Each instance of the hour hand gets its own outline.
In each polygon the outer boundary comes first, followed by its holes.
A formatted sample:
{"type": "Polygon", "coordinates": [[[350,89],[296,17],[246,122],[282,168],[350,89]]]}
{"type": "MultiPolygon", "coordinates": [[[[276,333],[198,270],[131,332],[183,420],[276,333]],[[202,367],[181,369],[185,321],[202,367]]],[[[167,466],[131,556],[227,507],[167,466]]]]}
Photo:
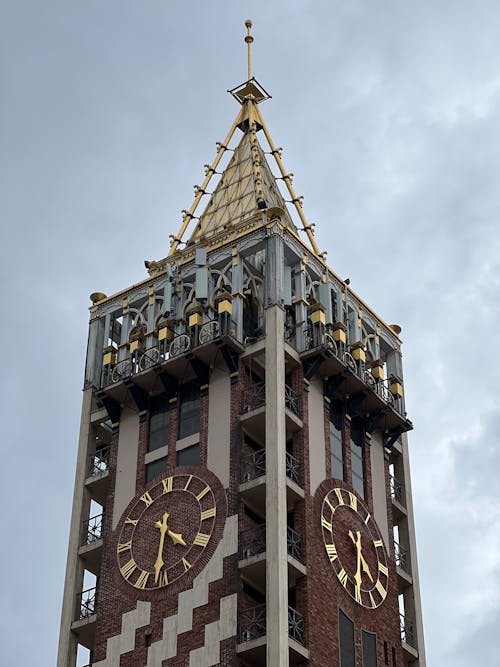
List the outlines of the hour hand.
{"type": "Polygon", "coordinates": [[[187,546],[184,540],[183,539],[182,534],[178,533],[174,533],[169,528],[167,531],[168,536],[172,539],[173,544],[179,544],[183,546],[187,546]]]}

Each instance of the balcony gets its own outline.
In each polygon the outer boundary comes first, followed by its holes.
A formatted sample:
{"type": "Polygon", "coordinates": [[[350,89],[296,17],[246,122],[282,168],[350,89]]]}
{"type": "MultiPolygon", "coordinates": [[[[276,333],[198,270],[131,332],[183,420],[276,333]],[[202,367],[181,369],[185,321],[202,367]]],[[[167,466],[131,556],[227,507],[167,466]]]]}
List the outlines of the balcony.
{"type": "Polygon", "coordinates": [[[400,614],[400,628],[402,645],[405,664],[411,663],[418,658],[418,646],[414,622],[403,614],[400,614]]]}
{"type": "Polygon", "coordinates": [[[410,562],[410,556],[409,551],[396,542],[394,542],[394,549],[398,581],[398,589],[400,593],[406,588],[412,584],[412,580],[410,562]]]}
{"type": "Polygon", "coordinates": [[[79,551],[79,555],[83,560],[85,564],[85,568],[97,576],[99,576],[102,556],[102,549],[103,543],[102,536],[103,514],[101,513],[88,519],[83,522],[82,538],[79,551]]]}
{"type": "Polygon", "coordinates": [[[109,467],[111,446],[108,445],[97,450],[89,456],[87,472],[87,477],[85,483],[87,488],[90,493],[92,498],[102,505],[105,504],[106,495],[109,471],[109,467]]]}
{"type": "Polygon", "coordinates": [[[395,523],[399,523],[401,519],[407,516],[405,487],[403,482],[391,475],[390,478],[390,489],[392,502],[393,512],[395,523]]]}
{"type": "Polygon", "coordinates": [[[299,459],[291,454],[290,452],[286,452],[286,466],[287,488],[286,490],[287,494],[287,507],[292,508],[300,499],[304,498],[304,492],[302,486],[303,482],[302,477],[302,468],[299,459]]]}
{"type": "MultiPolygon", "coordinates": [[[[146,391],[152,390],[158,370],[164,370],[174,377],[183,378],[191,357],[195,357],[207,365],[213,364],[217,355],[222,347],[227,346],[239,354],[245,349],[236,339],[236,324],[222,315],[219,318],[208,320],[202,324],[188,327],[183,324],[184,332],[176,332],[172,338],[159,340],[156,334],[148,336],[146,346],[140,345],[135,351],[125,358],[104,366],[101,375],[101,386],[115,401],[120,401],[126,392],[123,383],[131,380],[146,391]]],[[[111,347],[113,357],[117,355],[117,350],[111,347]]]]}
{"type": "Polygon", "coordinates": [[[385,429],[399,428],[405,431],[410,430],[413,426],[406,416],[402,397],[390,391],[391,379],[376,379],[365,362],[354,358],[355,351],[351,354],[346,343],[335,341],[331,333],[323,326],[318,325],[306,330],[304,343],[302,347],[303,351],[300,355],[301,359],[313,365],[323,378],[339,376],[342,380],[342,390],[344,394],[354,395],[363,394],[365,401],[365,410],[369,415],[384,410],[385,422],[385,429]]]}
{"type": "MultiPolygon", "coordinates": [[[[262,604],[240,612],[238,619],[238,643],[237,650],[238,654],[244,654],[244,658],[249,664],[262,666],[266,664],[266,605],[262,604]]],[[[309,653],[305,646],[305,628],[304,617],[293,608],[288,606],[289,665],[298,665],[309,659],[309,653]]]]}
{"type": "Polygon", "coordinates": [[[237,654],[244,654],[245,661],[252,665],[266,665],[266,605],[262,604],[242,611],[238,615],[238,639],[237,654]]]}
{"type": "Polygon", "coordinates": [[[239,567],[242,578],[250,584],[256,589],[265,594],[266,588],[266,524],[260,524],[244,530],[240,532],[239,541],[239,567]]]}
{"type": "MultiPolygon", "coordinates": [[[[266,400],[265,381],[260,381],[252,384],[252,386],[243,392],[242,403],[242,412],[240,420],[245,429],[253,439],[261,442],[265,441],[266,415],[266,400]]],[[[285,393],[284,400],[286,427],[286,435],[288,437],[303,427],[303,423],[300,417],[299,395],[290,387],[285,384],[285,393]]]]}
{"type": "MultiPolygon", "coordinates": [[[[266,589],[266,524],[261,524],[244,530],[240,532],[239,543],[239,567],[242,578],[264,594],[266,589]]],[[[302,545],[302,536],[291,527],[287,527],[288,577],[288,587],[293,587],[298,579],[306,574],[306,569],[304,565],[302,545]]]]}
{"type": "MultiPolygon", "coordinates": [[[[261,449],[242,457],[240,464],[240,493],[244,502],[261,516],[265,516],[266,449],[261,449]]],[[[286,451],[286,483],[287,505],[289,509],[293,509],[294,505],[305,496],[302,486],[302,470],[299,460],[290,453],[286,451]]]]}
{"type": "Polygon", "coordinates": [[[265,500],[266,496],[265,487],[266,462],[265,449],[261,449],[242,457],[240,464],[240,493],[242,498],[247,505],[263,517],[265,514],[265,500]]]}
{"type": "Polygon", "coordinates": [[[96,609],[97,589],[94,587],[81,592],[77,595],[75,620],[72,624],[71,628],[78,638],[78,642],[91,651],[94,646],[95,631],[96,625],[96,609]]]}

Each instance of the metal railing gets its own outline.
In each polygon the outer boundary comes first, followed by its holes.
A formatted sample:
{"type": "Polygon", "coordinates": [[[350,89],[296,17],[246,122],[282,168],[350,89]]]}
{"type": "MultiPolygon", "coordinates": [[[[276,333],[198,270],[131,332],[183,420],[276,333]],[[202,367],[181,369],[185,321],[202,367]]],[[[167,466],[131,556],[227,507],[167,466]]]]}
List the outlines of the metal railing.
{"type": "Polygon", "coordinates": [[[243,397],[242,412],[245,413],[263,406],[265,403],[265,381],[262,381],[253,383],[251,387],[243,391],[243,397]]]}
{"type": "Polygon", "coordinates": [[[242,643],[258,638],[266,634],[266,604],[263,604],[241,611],[238,616],[238,634],[239,642],[242,643]]]}
{"type": "Polygon", "coordinates": [[[410,646],[415,649],[417,649],[417,643],[415,629],[413,620],[408,618],[404,614],[400,613],[400,623],[401,639],[410,646]]]}
{"type": "Polygon", "coordinates": [[[406,507],[405,496],[405,490],[403,482],[391,475],[390,478],[390,485],[391,495],[392,499],[397,501],[401,506],[406,507]]]}
{"type": "Polygon", "coordinates": [[[262,449],[242,457],[240,467],[240,482],[246,482],[257,478],[266,474],[266,461],[265,450],[262,449]]]}
{"type": "Polygon", "coordinates": [[[102,536],[103,513],[91,517],[83,522],[82,540],[81,544],[86,545],[91,544],[99,540],[102,536]]]}
{"type": "Polygon", "coordinates": [[[155,336],[147,343],[149,347],[145,349],[141,347],[128,357],[117,362],[104,367],[101,379],[102,387],[127,379],[131,376],[154,367],[171,358],[179,356],[198,346],[202,345],[226,335],[236,339],[237,331],[236,324],[232,319],[222,316],[218,319],[209,320],[200,326],[187,330],[183,333],[178,333],[171,339],[156,340],[155,336]]]}
{"type": "Polygon", "coordinates": [[[409,574],[411,573],[409,557],[409,551],[403,547],[398,543],[394,541],[394,548],[396,565],[404,571],[409,574]]]}
{"type": "Polygon", "coordinates": [[[109,461],[111,445],[108,445],[99,449],[94,453],[89,456],[88,475],[92,477],[100,474],[106,472],[109,468],[109,461]]]}
{"type": "Polygon", "coordinates": [[[97,591],[96,587],[94,587],[81,592],[77,596],[77,620],[85,619],[91,616],[96,613],[96,597],[97,591]]]}
{"type": "Polygon", "coordinates": [[[343,343],[337,343],[329,332],[324,330],[324,328],[313,327],[305,330],[305,349],[307,350],[322,346],[330,354],[339,359],[345,367],[358,377],[389,406],[397,410],[400,414],[404,414],[403,409],[403,403],[400,397],[397,397],[392,394],[389,388],[391,382],[390,378],[383,380],[376,380],[364,362],[355,360],[351,353],[348,350],[348,346],[343,343]]]}
{"type": "Polygon", "coordinates": [[[294,413],[295,415],[300,416],[299,403],[299,398],[296,392],[289,386],[285,384],[285,407],[294,413]]]}
{"type": "Polygon", "coordinates": [[[305,638],[304,617],[300,614],[296,610],[289,606],[288,609],[288,630],[290,638],[296,641],[302,645],[305,645],[305,638]]]}
{"type": "Polygon", "coordinates": [[[239,545],[239,558],[244,559],[265,552],[266,548],[266,526],[264,523],[259,525],[245,529],[240,532],[239,545]]]}
{"type": "Polygon", "coordinates": [[[288,554],[297,560],[303,563],[302,543],[302,536],[296,531],[292,528],[288,526],[287,529],[287,548],[288,554]]]}
{"type": "Polygon", "coordinates": [[[300,486],[301,482],[301,473],[299,460],[290,453],[286,451],[286,476],[300,486]]]}

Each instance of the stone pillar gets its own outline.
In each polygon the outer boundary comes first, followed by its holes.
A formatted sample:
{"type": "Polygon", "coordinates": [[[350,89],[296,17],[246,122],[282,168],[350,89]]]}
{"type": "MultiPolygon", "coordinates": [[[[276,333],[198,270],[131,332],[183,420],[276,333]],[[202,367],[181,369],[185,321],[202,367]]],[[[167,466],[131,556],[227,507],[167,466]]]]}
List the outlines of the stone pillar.
{"type": "Polygon", "coordinates": [[[90,433],[90,417],[92,402],[92,388],[84,390],[77,462],[67,558],[66,573],[62,609],[58,652],[57,667],[72,667],[76,664],[77,650],[77,638],[71,631],[71,624],[75,620],[76,594],[82,591],[83,581],[83,565],[79,562],[78,553],[82,522],[88,515],[89,502],[85,488],[85,482],[88,461],[90,433]]]}
{"type": "Polygon", "coordinates": [[[105,325],[103,319],[95,316],[95,313],[89,323],[89,331],[87,349],[87,354],[85,372],[85,387],[91,386],[100,387],[101,383],[102,356],[103,352],[105,331],[105,325]]]}
{"type": "Polygon", "coordinates": [[[266,310],[266,342],[265,353],[266,375],[266,548],[267,654],[267,664],[276,667],[288,667],[288,589],[286,529],[287,523],[286,475],[286,431],[284,401],[285,379],[284,334],[284,310],[275,304],[266,310]]]}
{"type": "Polygon", "coordinates": [[[414,618],[419,657],[417,665],[420,667],[425,667],[426,663],[424,640],[422,611],[420,595],[420,590],[416,543],[411,484],[409,455],[408,450],[407,436],[404,433],[401,438],[402,442],[402,460],[404,475],[403,479],[405,492],[405,504],[407,512],[407,535],[409,552],[411,565],[412,585],[408,590],[404,597],[405,609],[405,613],[414,618]]]}

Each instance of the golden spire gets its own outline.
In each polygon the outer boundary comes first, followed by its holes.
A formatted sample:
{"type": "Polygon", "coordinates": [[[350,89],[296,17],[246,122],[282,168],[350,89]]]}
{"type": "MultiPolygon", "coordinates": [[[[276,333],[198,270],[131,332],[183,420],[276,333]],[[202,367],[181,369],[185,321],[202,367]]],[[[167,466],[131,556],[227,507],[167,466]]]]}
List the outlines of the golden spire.
{"type": "Polygon", "coordinates": [[[251,55],[251,46],[254,40],[253,36],[251,34],[252,22],[249,18],[245,21],[245,25],[247,29],[247,34],[245,38],[245,42],[247,43],[247,61],[248,65],[247,70],[248,71],[247,80],[249,80],[252,78],[251,55]]]}

